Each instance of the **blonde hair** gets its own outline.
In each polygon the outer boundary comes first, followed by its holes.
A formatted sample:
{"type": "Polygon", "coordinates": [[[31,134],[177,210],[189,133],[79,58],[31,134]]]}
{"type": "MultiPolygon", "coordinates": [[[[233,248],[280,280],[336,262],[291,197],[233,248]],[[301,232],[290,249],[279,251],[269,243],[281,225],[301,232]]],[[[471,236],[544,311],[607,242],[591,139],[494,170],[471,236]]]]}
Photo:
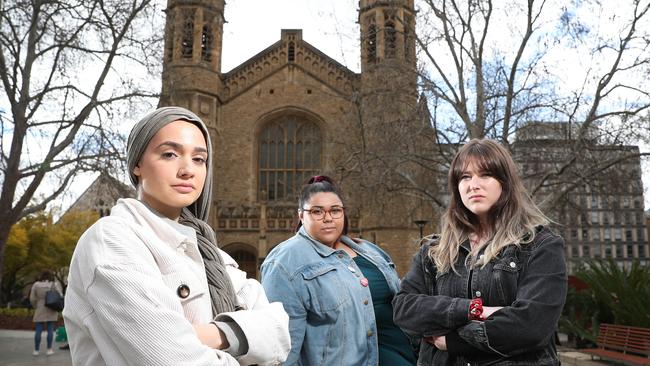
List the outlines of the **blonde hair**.
{"type": "Polygon", "coordinates": [[[441,233],[436,245],[432,245],[429,250],[429,257],[434,261],[439,272],[455,271],[454,264],[458,260],[459,247],[473,233],[480,235],[492,234],[491,240],[486,243],[483,257],[475,261],[474,266],[484,266],[497,256],[502,249],[511,244],[529,243],[534,239],[537,225],[548,225],[549,220],[539,209],[528,194],[518,173],[510,152],[495,141],[487,139],[473,139],[459,149],[451,165],[448,176],[448,185],[451,195],[449,204],[442,218],[441,233]],[[488,222],[482,227],[477,216],[463,205],[458,186],[462,175],[470,163],[474,163],[479,170],[488,173],[501,184],[502,192],[499,198],[488,212],[488,222]]]}

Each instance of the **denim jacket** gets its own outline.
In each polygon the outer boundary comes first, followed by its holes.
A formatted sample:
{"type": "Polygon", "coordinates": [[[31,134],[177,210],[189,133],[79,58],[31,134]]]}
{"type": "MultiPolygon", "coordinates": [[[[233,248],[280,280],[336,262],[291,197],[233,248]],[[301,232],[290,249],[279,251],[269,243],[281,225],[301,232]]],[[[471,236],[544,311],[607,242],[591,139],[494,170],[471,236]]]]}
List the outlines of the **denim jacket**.
{"type": "MultiPolygon", "coordinates": [[[[369,287],[362,285],[363,275],[352,258],[345,251],[331,248],[310,237],[303,226],[296,235],[276,247],[269,253],[261,267],[263,286],[270,301],[281,301],[290,317],[289,324],[291,339],[291,351],[284,365],[336,365],[349,366],[378,364],[378,339],[376,322],[369,287]]],[[[372,263],[383,273],[392,292],[396,293],[399,288],[399,277],[389,256],[377,246],[367,241],[356,242],[343,235],[340,240],[372,263]]]]}
{"type": "Polygon", "coordinates": [[[462,244],[455,265],[457,273],[452,270],[440,274],[428,256],[429,245],[424,245],[414,259],[412,267],[402,282],[400,291],[393,300],[395,323],[411,335],[422,337],[446,335],[447,353],[422,340],[418,365],[559,365],[553,335],[566,298],[567,281],[563,239],[544,227],[539,227],[532,243],[506,246],[498,256],[484,267],[477,267],[470,271],[465,263],[470,250],[468,241],[462,244]],[[470,321],[468,315],[470,300],[480,296],[484,306],[500,306],[504,307],[483,321],[470,321]]]}

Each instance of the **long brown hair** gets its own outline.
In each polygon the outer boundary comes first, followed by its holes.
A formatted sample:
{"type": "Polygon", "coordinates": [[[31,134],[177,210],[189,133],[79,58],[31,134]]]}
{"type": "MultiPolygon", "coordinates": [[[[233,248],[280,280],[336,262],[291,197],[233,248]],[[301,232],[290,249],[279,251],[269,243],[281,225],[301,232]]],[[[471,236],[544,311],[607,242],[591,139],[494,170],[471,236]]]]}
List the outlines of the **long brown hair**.
{"type": "Polygon", "coordinates": [[[451,194],[450,201],[442,220],[442,230],[438,244],[430,248],[429,254],[440,272],[455,270],[454,265],[458,257],[459,247],[472,233],[481,234],[491,233],[492,237],[486,244],[482,259],[477,260],[474,264],[483,266],[498,255],[506,245],[532,242],[535,235],[535,228],[540,225],[547,225],[549,221],[532,200],[525,188],[509,151],[495,141],[487,139],[473,139],[459,149],[451,165],[448,176],[448,187],[451,194]],[[464,171],[470,163],[474,163],[480,171],[488,173],[501,184],[502,192],[498,200],[490,209],[487,216],[488,220],[482,227],[478,217],[467,208],[462,202],[458,186],[464,171]]]}

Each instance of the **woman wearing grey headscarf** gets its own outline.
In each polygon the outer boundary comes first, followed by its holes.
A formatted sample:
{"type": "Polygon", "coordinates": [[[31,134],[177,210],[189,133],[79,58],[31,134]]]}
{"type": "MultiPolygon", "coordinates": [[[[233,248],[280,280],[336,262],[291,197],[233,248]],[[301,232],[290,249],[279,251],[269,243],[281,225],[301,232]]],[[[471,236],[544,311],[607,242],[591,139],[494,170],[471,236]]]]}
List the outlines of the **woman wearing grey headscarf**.
{"type": "Polygon", "coordinates": [[[127,151],[129,175],[138,192],[138,199],[120,198],[111,211],[111,215],[101,219],[85,232],[78,242],[71,262],[64,315],[74,365],[220,365],[279,364],[285,360],[289,350],[288,318],[280,303],[269,303],[259,283],[238,270],[235,261],[217,247],[214,233],[204,220],[208,218],[212,186],[212,148],[209,133],[204,123],[196,115],[185,109],[177,107],[165,107],[153,111],[136,124],[129,137],[127,151]]]}

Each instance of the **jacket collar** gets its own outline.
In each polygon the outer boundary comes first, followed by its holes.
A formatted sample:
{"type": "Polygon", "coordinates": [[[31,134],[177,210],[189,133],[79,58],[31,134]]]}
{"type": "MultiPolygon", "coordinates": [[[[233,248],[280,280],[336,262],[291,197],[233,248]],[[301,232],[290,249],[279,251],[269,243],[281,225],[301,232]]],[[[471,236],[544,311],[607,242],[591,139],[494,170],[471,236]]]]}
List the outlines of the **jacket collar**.
{"type": "MultiPolygon", "coordinates": [[[[316,239],[309,235],[304,226],[301,226],[297,234],[301,236],[307,240],[318,254],[323,257],[327,257],[333,254],[338,252],[338,251],[322,243],[316,239]]],[[[341,240],[348,237],[345,236],[341,236],[341,240]]]]}
{"type": "MultiPolygon", "coordinates": [[[[340,250],[334,249],[322,243],[316,239],[309,235],[304,226],[302,225],[297,234],[308,240],[314,249],[319,255],[323,257],[327,257],[333,254],[340,252],[340,250]]],[[[367,254],[367,250],[362,245],[364,241],[358,242],[345,235],[340,235],[342,236],[338,239],[356,252],[362,254],[367,254]]]]}

